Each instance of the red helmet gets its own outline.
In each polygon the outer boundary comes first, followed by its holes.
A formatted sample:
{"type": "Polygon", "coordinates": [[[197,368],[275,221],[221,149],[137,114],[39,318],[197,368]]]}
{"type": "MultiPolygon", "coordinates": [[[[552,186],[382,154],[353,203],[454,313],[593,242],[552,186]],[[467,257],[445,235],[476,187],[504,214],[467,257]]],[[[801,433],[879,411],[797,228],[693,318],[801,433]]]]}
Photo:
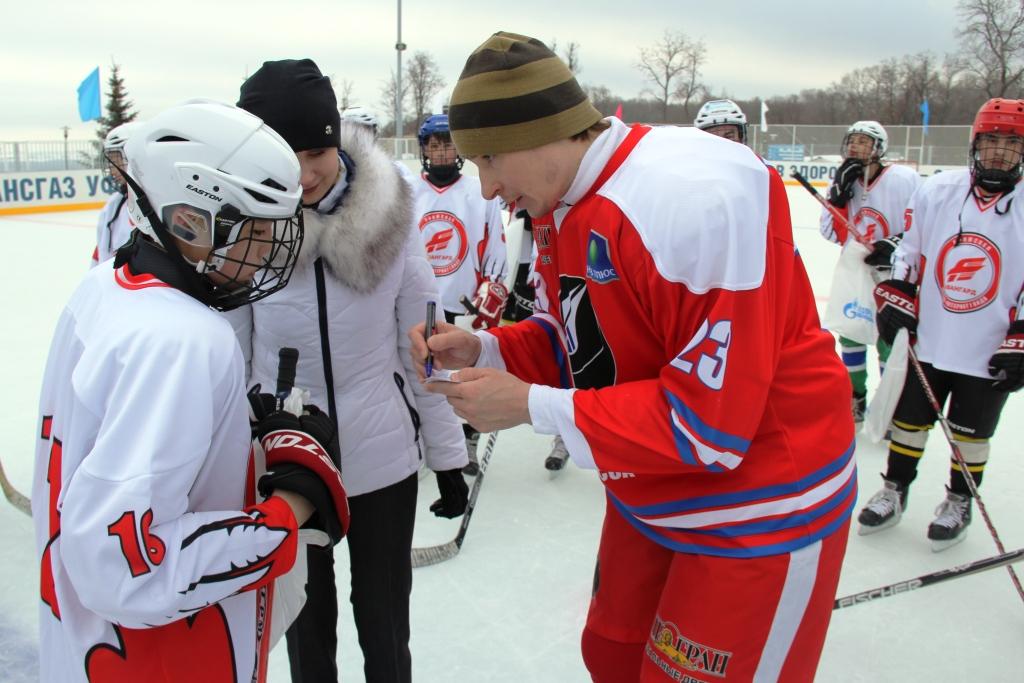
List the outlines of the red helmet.
{"type": "Polygon", "coordinates": [[[972,139],[980,134],[987,133],[1019,136],[1024,138],[1024,100],[1016,100],[1000,98],[993,98],[984,103],[978,112],[972,126],[972,139]]]}

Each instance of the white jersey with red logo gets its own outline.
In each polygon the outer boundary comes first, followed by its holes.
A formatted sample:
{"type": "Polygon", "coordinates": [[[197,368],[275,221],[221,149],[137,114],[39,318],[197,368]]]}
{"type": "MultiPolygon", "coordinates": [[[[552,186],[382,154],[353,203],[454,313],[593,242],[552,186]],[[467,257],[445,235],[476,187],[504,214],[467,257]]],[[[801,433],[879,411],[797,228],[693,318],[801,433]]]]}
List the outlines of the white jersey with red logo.
{"type": "Polygon", "coordinates": [[[642,535],[677,552],[744,558],[788,553],[829,535],[847,525],[857,492],[847,373],[835,353],[833,337],[821,329],[807,275],[793,244],[787,196],[781,178],[744,146],[688,128],[629,126],[611,117],[611,128],[591,143],[562,207],[552,217],[534,219],[533,234],[538,253],[535,314],[523,322],[478,333],[485,345],[481,363],[497,365],[532,383],[528,405],[535,430],[561,434],[575,463],[599,470],[612,504],[642,535]]]}
{"type": "Polygon", "coordinates": [[[230,325],[207,307],[149,275],[134,275],[108,262],[90,271],[66,305],[53,338],[42,387],[32,496],[40,585],[40,680],[49,683],[123,683],[127,681],[247,683],[265,680],[273,579],[291,568],[296,554],[297,528],[290,508],[278,497],[254,506],[253,470],[242,357],[230,325]]]}
{"type": "MultiPolygon", "coordinates": [[[[921,176],[910,167],[898,165],[885,165],[881,171],[866,187],[862,177],[854,183],[853,194],[846,206],[837,210],[852,223],[853,228],[865,237],[867,244],[904,232],[904,213],[911,196],[921,183],[921,176]]],[[[828,240],[842,244],[852,238],[845,226],[836,221],[828,210],[822,209],[819,229],[828,240]]]]}
{"type": "Polygon", "coordinates": [[[485,280],[501,282],[507,267],[505,241],[499,203],[496,199],[486,200],[482,198],[480,180],[476,177],[463,175],[454,183],[442,188],[436,187],[421,174],[416,186],[416,217],[429,262],[438,281],[442,306],[446,311],[463,316],[468,312],[460,302],[462,296],[473,299],[481,283],[485,280]]]}
{"type": "Polygon", "coordinates": [[[97,239],[91,262],[91,268],[111,258],[119,247],[127,242],[134,227],[131,221],[125,199],[126,195],[120,192],[115,192],[108,200],[100,213],[97,224],[97,239]]]}
{"type": "Polygon", "coordinates": [[[1010,313],[1024,284],[1024,201],[1016,202],[1018,189],[994,199],[982,200],[970,192],[970,170],[960,169],[941,173],[927,179],[913,198],[908,209],[908,229],[894,256],[893,277],[917,283],[919,287],[917,340],[916,347],[919,358],[943,370],[989,379],[988,361],[1004,339],[1010,323],[1010,313]]]}

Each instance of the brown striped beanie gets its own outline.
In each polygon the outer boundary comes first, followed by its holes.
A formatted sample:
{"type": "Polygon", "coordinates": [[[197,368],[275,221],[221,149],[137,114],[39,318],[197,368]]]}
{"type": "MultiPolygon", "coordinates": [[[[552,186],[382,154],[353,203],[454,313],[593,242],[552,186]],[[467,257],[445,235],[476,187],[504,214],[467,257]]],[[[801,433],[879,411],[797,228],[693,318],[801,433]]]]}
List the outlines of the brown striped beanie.
{"type": "Polygon", "coordinates": [[[462,157],[512,152],[531,149],[578,134],[602,119],[564,62],[543,43],[535,38],[507,32],[497,32],[470,55],[452,94],[448,113],[452,138],[462,157]]]}

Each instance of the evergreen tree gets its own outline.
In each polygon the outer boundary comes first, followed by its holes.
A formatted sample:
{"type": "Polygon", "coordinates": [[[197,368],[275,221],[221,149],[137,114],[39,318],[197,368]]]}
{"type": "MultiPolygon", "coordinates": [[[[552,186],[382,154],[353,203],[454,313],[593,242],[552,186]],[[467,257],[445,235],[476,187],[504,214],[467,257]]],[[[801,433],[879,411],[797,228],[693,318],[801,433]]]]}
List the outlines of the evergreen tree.
{"type": "Polygon", "coordinates": [[[105,115],[99,119],[99,128],[96,134],[102,143],[108,132],[114,127],[134,120],[138,116],[137,112],[132,111],[133,103],[129,100],[123,79],[120,74],[120,66],[113,62],[108,82],[107,101],[105,109],[105,115]]]}

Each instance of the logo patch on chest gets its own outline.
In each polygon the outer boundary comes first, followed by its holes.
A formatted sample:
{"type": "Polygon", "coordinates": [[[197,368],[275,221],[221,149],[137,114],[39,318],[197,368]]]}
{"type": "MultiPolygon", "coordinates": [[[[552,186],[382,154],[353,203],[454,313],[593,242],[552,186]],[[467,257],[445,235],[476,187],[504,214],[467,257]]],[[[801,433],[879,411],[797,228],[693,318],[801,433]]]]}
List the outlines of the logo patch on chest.
{"type": "Polygon", "coordinates": [[[588,239],[586,272],[589,279],[598,284],[606,284],[620,279],[618,274],[613,265],[609,253],[609,246],[607,238],[592,230],[588,239]]]}

